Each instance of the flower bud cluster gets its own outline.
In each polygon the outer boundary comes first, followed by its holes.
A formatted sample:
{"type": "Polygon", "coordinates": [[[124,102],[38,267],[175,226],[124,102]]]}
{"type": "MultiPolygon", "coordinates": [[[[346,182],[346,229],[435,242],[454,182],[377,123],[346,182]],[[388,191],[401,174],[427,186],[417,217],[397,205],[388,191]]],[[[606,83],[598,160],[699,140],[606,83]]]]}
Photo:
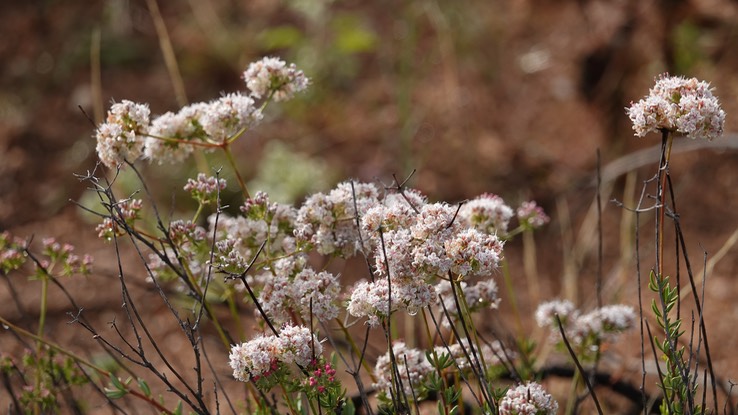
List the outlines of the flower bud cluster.
{"type": "Polygon", "coordinates": [[[109,167],[113,167],[120,164],[125,160],[131,162],[140,157],[144,149],[144,139],[149,129],[149,121],[150,111],[147,105],[139,104],[126,100],[113,104],[108,112],[107,121],[99,126],[96,133],[98,154],[102,163],[109,167]]]}
{"type": "Polygon", "coordinates": [[[427,376],[435,370],[422,350],[407,347],[404,342],[395,342],[392,346],[393,358],[388,352],[378,358],[375,365],[374,372],[376,380],[373,386],[390,397],[393,383],[393,377],[398,374],[403,388],[403,393],[407,396],[413,396],[413,391],[417,395],[419,390],[427,376]],[[393,367],[392,360],[394,358],[395,367],[393,367]]]}
{"type": "Polygon", "coordinates": [[[510,219],[513,217],[514,213],[513,209],[505,203],[503,199],[499,196],[487,193],[482,195],[463,204],[459,212],[459,218],[464,221],[467,225],[488,233],[493,234],[497,233],[504,234],[507,232],[510,219]]]}
{"type": "Polygon", "coordinates": [[[63,270],[62,275],[83,274],[88,274],[92,271],[93,258],[88,253],[80,257],[72,252],[76,249],[69,243],[61,244],[54,238],[44,238],[42,241],[43,249],[43,253],[48,259],[41,261],[41,266],[48,272],[51,265],[61,265],[63,270]]]}
{"type": "MultiPolygon", "coordinates": [[[[497,309],[501,300],[498,296],[498,288],[496,283],[492,278],[488,278],[471,285],[464,281],[459,282],[457,289],[457,295],[463,295],[470,313],[476,312],[485,309],[497,309]]],[[[458,318],[458,311],[450,281],[442,280],[435,288],[442,306],[441,310],[445,309],[452,318],[458,318]]],[[[443,319],[443,326],[450,326],[451,324],[447,319],[443,319]]]]}
{"type": "Polygon", "coordinates": [[[25,251],[25,241],[19,238],[12,236],[9,232],[5,231],[0,233],[0,270],[4,273],[8,273],[13,270],[20,268],[25,262],[27,258],[25,251]]]}
{"type": "Polygon", "coordinates": [[[367,248],[360,243],[361,239],[357,225],[357,216],[362,217],[369,208],[378,204],[379,196],[379,191],[376,186],[370,183],[357,183],[343,182],[327,194],[317,193],[308,198],[298,212],[296,221],[295,234],[299,242],[306,243],[315,248],[318,253],[325,255],[334,255],[346,258],[351,257],[367,248]]]}
{"type": "Polygon", "coordinates": [[[141,199],[125,199],[116,203],[111,212],[112,217],[106,217],[101,224],[95,228],[98,233],[98,237],[108,240],[112,240],[116,236],[124,235],[124,230],[118,225],[118,221],[126,223],[129,226],[133,226],[134,222],[140,218],[140,211],[143,205],[141,199]],[[113,220],[113,217],[118,218],[113,220]]]}
{"type": "Polygon", "coordinates": [[[212,176],[208,176],[203,173],[199,173],[196,179],[188,179],[186,185],[184,186],[184,190],[190,193],[195,200],[200,204],[208,204],[215,200],[218,193],[226,188],[226,180],[212,176]]]}
{"type": "Polygon", "coordinates": [[[535,201],[527,201],[522,203],[516,212],[519,223],[526,228],[533,229],[537,229],[548,223],[550,219],[546,214],[541,207],[537,205],[535,201]]]}
{"type": "Polygon", "coordinates": [[[303,254],[278,260],[275,264],[274,270],[258,275],[257,279],[262,285],[258,300],[264,310],[275,323],[283,323],[289,321],[291,315],[299,315],[305,321],[310,321],[311,317],[318,321],[328,321],[337,317],[339,312],[338,301],[340,294],[340,286],[338,277],[327,271],[317,272],[306,266],[307,259],[303,254]]]}

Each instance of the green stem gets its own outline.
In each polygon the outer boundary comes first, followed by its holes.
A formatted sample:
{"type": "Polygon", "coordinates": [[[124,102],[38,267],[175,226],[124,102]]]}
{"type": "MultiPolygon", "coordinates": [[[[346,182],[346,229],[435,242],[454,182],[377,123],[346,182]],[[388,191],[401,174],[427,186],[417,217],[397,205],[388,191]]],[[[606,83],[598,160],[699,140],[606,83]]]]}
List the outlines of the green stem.
{"type": "Polygon", "coordinates": [[[573,376],[570,390],[565,411],[564,414],[569,415],[573,414],[573,413],[577,399],[577,394],[578,386],[580,375],[579,371],[575,370],[573,376]]]}
{"type": "MultiPolygon", "coordinates": [[[[39,322],[37,335],[39,339],[43,338],[47,311],[48,300],[48,285],[49,279],[45,269],[44,272],[40,272],[41,284],[41,292],[39,322]]],[[[35,374],[35,391],[41,391],[42,375],[42,371],[40,367],[36,367],[35,374]]],[[[44,344],[41,340],[37,340],[36,355],[36,365],[39,366],[42,352],[44,344]]],[[[39,402],[34,402],[33,410],[34,414],[39,414],[41,409],[39,402]]]]}
{"type": "Polygon", "coordinates": [[[541,299],[541,291],[536,262],[536,251],[535,240],[533,236],[533,231],[529,230],[523,232],[522,236],[523,248],[523,260],[524,270],[529,289],[529,293],[532,304],[538,304],[541,299]]]}
{"type": "Polygon", "coordinates": [[[659,175],[658,201],[659,205],[658,210],[657,235],[658,235],[657,244],[658,255],[657,260],[657,268],[659,278],[663,278],[663,266],[664,244],[663,237],[664,233],[665,211],[665,189],[671,150],[673,142],[673,135],[667,130],[662,130],[662,140],[664,144],[664,153],[659,168],[658,177],[659,175]]]}
{"type": "Polygon", "coordinates": [[[228,144],[221,147],[225,153],[227,159],[236,176],[243,195],[246,200],[251,198],[244,181],[237,168],[235,162],[233,155],[228,144]]]}
{"type": "Polygon", "coordinates": [[[511,278],[508,263],[506,259],[504,259],[500,262],[502,270],[503,278],[508,295],[514,318],[519,337],[524,337],[523,327],[518,305],[517,300],[511,278]]]}

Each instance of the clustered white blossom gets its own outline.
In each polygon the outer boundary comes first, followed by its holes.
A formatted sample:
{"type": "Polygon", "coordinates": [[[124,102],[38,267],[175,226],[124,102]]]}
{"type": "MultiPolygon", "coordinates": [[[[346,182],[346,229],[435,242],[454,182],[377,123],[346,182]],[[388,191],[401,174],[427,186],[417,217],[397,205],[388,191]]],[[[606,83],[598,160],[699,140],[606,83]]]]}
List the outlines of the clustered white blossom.
{"type": "Polygon", "coordinates": [[[96,131],[97,153],[102,163],[109,168],[114,168],[127,161],[132,163],[142,156],[159,164],[183,162],[198,146],[208,149],[225,146],[260,122],[263,116],[260,108],[256,106],[254,100],[266,95],[277,102],[289,99],[308,86],[309,81],[302,71],[276,58],[268,57],[252,64],[244,74],[245,85],[251,90],[251,94],[230,93],[210,102],[197,103],[184,107],[177,112],[168,112],[156,117],[150,123],[150,111],[147,105],[124,100],[111,106],[105,123],[99,125],[96,131]]]}
{"type": "Polygon", "coordinates": [[[277,371],[281,365],[287,365],[294,363],[301,366],[305,366],[322,353],[322,345],[316,336],[312,334],[308,327],[287,325],[282,328],[279,337],[272,335],[261,335],[247,342],[237,345],[233,345],[230,352],[229,358],[234,378],[242,382],[256,381],[277,371]]]}
{"type": "Polygon", "coordinates": [[[339,312],[338,303],[340,288],[338,277],[331,273],[326,271],[317,272],[306,265],[308,259],[303,255],[293,256],[276,261],[273,271],[258,275],[256,279],[263,285],[258,300],[264,310],[274,323],[286,323],[290,318],[291,313],[299,315],[306,321],[310,321],[311,315],[317,321],[328,321],[337,317],[339,312]]]}
{"type": "Polygon", "coordinates": [[[397,371],[395,374],[399,373],[399,378],[403,388],[403,393],[408,396],[412,396],[414,390],[416,395],[420,387],[429,374],[435,370],[422,350],[407,347],[404,342],[395,342],[392,346],[392,351],[395,359],[396,369],[393,368],[392,362],[392,358],[388,352],[378,358],[375,365],[374,374],[377,380],[374,387],[383,392],[389,396],[391,394],[393,375],[393,370],[397,371]]]}
{"type": "Polygon", "coordinates": [[[96,133],[97,143],[97,152],[102,163],[108,167],[113,168],[127,160],[131,163],[142,155],[144,148],[144,137],[148,132],[150,111],[147,105],[139,104],[124,99],[121,103],[113,103],[108,113],[106,122],[100,125],[96,133]]]}
{"type": "Polygon", "coordinates": [[[361,218],[369,208],[378,204],[379,196],[379,191],[376,186],[370,183],[356,183],[344,182],[327,194],[321,193],[314,194],[307,199],[297,213],[295,235],[299,241],[308,243],[315,247],[316,251],[324,255],[337,255],[343,257],[351,257],[366,248],[361,245],[361,240],[357,226],[357,215],[361,218]]]}
{"type": "Polygon", "coordinates": [[[535,382],[529,382],[509,389],[499,403],[499,415],[555,415],[558,410],[558,404],[548,392],[539,384],[535,382]]]}
{"type": "Polygon", "coordinates": [[[200,119],[200,122],[204,131],[209,137],[211,142],[221,144],[230,141],[260,121],[263,117],[262,113],[254,104],[254,100],[249,96],[238,93],[230,93],[211,103],[200,119]]]}
{"type": "MultiPolygon", "coordinates": [[[[479,348],[475,345],[472,353],[468,339],[462,338],[460,343],[456,343],[445,346],[436,346],[429,354],[420,349],[407,347],[406,343],[399,341],[393,343],[392,348],[396,366],[395,376],[399,372],[399,378],[403,388],[402,392],[410,397],[414,391],[416,396],[420,394],[422,385],[428,375],[436,370],[433,363],[428,358],[434,354],[441,360],[444,355],[449,357],[455,362],[446,370],[457,371],[465,371],[471,368],[470,357],[477,356],[481,360],[472,363],[476,366],[484,365],[488,367],[500,364],[504,356],[511,358],[515,355],[511,352],[504,350],[503,345],[496,341],[488,345],[483,345],[479,348]]],[[[389,352],[377,358],[374,370],[374,374],[377,380],[373,386],[390,397],[392,387],[393,373],[392,358],[389,352]]]]}
{"type": "MultiPolygon", "coordinates": [[[[478,349],[475,345],[475,352],[472,352],[467,338],[462,338],[460,343],[455,343],[447,346],[437,346],[433,349],[439,357],[443,355],[448,354],[455,362],[455,367],[463,371],[471,368],[470,359],[474,359],[475,354],[479,360],[479,364],[483,363],[487,366],[500,365],[503,360],[515,358],[516,354],[513,351],[505,350],[504,346],[498,341],[494,341],[489,345],[483,344],[478,349]]],[[[473,365],[478,366],[477,361],[473,365]]]]}
{"type": "Polygon", "coordinates": [[[204,142],[207,137],[200,120],[209,109],[209,103],[196,103],[184,107],[176,113],[168,112],[157,117],[153,120],[144,144],[144,157],[159,164],[168,163],[175,164],[184,161],[193,152],[195,147],[191,142],[204,142]]]}
{"type": "Polygon", "coordinates": [[[484,194],[463,204],[459,212],[459,218],[467,223],[468,225],[488,233],[503,233],[507,232],[510,219],[514,216],[514,212],[512,208],[506,204],[501,197],[493,194],[484,194]]]}
{"type": "MultiPolygon", "coordinates": [[[[394,194],[385,198],[382,202],[367,210],[362,219],[363,238],[368,238],[372,249],[377,279],[372,282],[362,282],[354,288],[348,306],[349,313],[356,317],[367,317],[369,325],[377,325],[380,320],[396,310],[405,310],[412,314],[436,302],[438,280],[448,280],[449,273],[461,278],[488,278],[495,272],[502,257],[503,243],[494,235],[472,228],[457,217],[457,208],[444,203],[427,203],[419,192],[409,191],[403,194],[394,194]]],[[[488,292],[490,304],[496,301],[496,287],[487,286],[488,292]]],[[[477,303],[479,297],[471,299],[477,303]]]]}
{"type": "Polygon", "coordinates": [[[551,329],[552,339],[560,339],[559,329],[555,318],[557,314],[570,343],[577,346],[594,344],[604,341],[614,341],[619,334],[630,329],[634,326],[637,317],[633,307],[625,305],[609,305],[598,308],[586,314],[581,314],[570,301],[555,300],[540,304],[535,314],[536,320],[540,327],[547,327],[551,329]]]}
{"type": "Polygon", "coordinates": [[[681,133],[693,139],[704,139],[711,140],[722,135],[725,121],[725,112],[721,109],[718,99],[712,93],[709,83],[692,78],[664,75],[658,77],[654,86],[649,90],[649,95],[627,108],[627,112],[633,124],[635,135],[642,137],[651,132],[656,132],[662,130],[681,133]]]}
{"type": "MultiPolygon", "coordinates": [[[[501,300],[498,296],[498,288],[496,283],[492,278],[488,278],[470,286],[466,281],[460,281],[457,295],[463,295],[470,312],[475,312],[484,309],[497,309],[501,300]]],[[[458,310],[456,306],[456,300],[454,296],[450,281],[443,280],[435,287],[439,297],[440,302],[452,318],[458,317],[458,310]]],[[[451,324],[447,319],[443,319],[443,326],[450,326],[451,324]]]]}
{"type": "Polygon", "coordinates": [[[282,252],[288,254],[294,253],[296,248],[294,229],[297,212],[295,208],[288,205],[270,202],[268,196],[262,192],[257,192],[252,199],[247,200],[241,209],[243,215],[233,217],[223,213],[211,215],[208,219],[210,236],[215,230],[216,238],[216,255],[215,266],[236,274],[242,272],[264,242],[269,242],[265,248],[267,254],[282,252]],[[233,266],[240,263],[238,267],[233,266]]]}
{"type": "Polygon", "coordinates": [[[283,61],[277,58],[267,57],[250,64],[247,70],[243,73],[243,78],[252,95],[259,98],[273,94],[272,98],[277,102],[286,100],[291,98],[297,93],[306,89],[309,84],[308,78],[293,64],[288,65],[283,61]]]}

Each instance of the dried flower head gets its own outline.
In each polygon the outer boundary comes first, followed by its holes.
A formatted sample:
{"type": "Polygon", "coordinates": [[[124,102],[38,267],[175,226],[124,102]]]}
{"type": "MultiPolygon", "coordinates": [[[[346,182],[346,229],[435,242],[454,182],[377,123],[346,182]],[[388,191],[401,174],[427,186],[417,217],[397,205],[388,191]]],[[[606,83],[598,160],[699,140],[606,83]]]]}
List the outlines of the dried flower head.
{"type": "Polygon", "coordinates": [[[655,86],[649,90],[649,95],[636,103],[632,103],[627,112],[633,124],[635,135],[642,137],[649,133],[664,130],[681,133],[693,139],[703,138],[711,140],[722,135],[726,113],[721,109],[718,99],[714,96],[708,83],[694,78],[673,77],[665,74],[657,77],[655,86]]]}

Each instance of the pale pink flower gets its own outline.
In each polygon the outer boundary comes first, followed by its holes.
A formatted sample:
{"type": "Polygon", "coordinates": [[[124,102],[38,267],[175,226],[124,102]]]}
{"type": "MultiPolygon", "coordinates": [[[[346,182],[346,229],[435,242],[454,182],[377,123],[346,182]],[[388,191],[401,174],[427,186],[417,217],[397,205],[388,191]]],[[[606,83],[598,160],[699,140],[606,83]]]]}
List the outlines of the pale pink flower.
{"type": "Polygon", "coordinates": [[[543,210],[535,201],[526,201],[521,204],[517,211],[517,216],[520,224],[533,229],[539,228],[548,223],[550,219],[543,210]]]}

